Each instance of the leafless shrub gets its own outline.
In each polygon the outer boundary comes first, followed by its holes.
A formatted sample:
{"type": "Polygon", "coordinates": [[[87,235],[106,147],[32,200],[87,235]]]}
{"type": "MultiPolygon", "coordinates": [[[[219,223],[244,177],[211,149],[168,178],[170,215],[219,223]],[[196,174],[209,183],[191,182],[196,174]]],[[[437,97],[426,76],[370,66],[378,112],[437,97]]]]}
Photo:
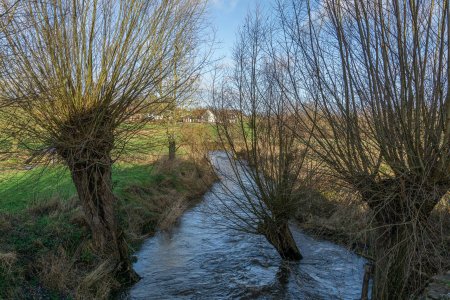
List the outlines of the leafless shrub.
{"type": "Polygon", "coordinates": [[[199,163],[197,165],[202,165],[200,161],[208,157],[209,152],[218,148],[218,144],[217,139],[214,134],[214,125],[206,125],[204,126],[187,126],[182,130],[181,143],[186,150],[189,158],[199,163]]]}
{"type": "Polygon", "coordinates": [[[224,76],[221,84],[214,87],[213,94],[216,108],[218,136],[222,146],[226,151],[231,170],[223,174],[227,195],[232,199],[230,204],[223,201],[224,212],[230,215],[232,226],[238,229],[257,234],[264,235],[284,259],[297,260],[302,258],[288,226],[288,222],[295,212],[296,198],[300,196],[298,192],[315,172],[307,172],[308,166],[304,163],[309,143],[298,143],[294,131],[298,129],[292,110],[285,98],[283,87],[276,82],[286,80],[283,66],[268,54],[271,46],[272,29],[263,20],[264,18],[259,11],[253,16],[249,16],[241,29],[234,53],[234,67],[228,76],[224,76]],[[227,180],[239,187],[238,191],[228,188],[227,180]],[[229,116],[235,114],[234,119],[229,116]]]}

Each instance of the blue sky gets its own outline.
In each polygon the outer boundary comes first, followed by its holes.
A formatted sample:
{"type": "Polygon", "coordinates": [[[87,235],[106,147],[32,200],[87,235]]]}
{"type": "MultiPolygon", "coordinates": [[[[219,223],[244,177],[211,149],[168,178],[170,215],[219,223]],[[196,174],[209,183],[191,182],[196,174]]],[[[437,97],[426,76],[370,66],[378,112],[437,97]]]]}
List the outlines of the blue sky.
{"type": "MultiPolygon", "coordinates": [[[[265,8],[269,7],[273,0],[209,0],[208,5],[208,21],[215,30],[215,50],[212,59],[215,60],[221,59],[221,61],[216,63],[220,65],[232,65],[232,52],[238,30],[243,24],[248,13],[255,10],[258,5],[261,8],[265,8]]],[[[209,90],[212,79],[213,72],[204,74],[201,80],[202,91],[209,90]]],[[[200,100],[196,105],[208,106],[208,99],[207,101],[208,93],[205,93],[205,98],[200,100]]]]}
{"type": "Polygon", "coordinates": [[[237,30],[242,25],[249,10],[254,11],[257,5],[261,7],[268,6],[272,0],[209,0],[209,13],[210,21],[216,32],[216,49],[214,58],[225,57],[225,62],[231,58],[232,50],[236,37],[237,30]]]}

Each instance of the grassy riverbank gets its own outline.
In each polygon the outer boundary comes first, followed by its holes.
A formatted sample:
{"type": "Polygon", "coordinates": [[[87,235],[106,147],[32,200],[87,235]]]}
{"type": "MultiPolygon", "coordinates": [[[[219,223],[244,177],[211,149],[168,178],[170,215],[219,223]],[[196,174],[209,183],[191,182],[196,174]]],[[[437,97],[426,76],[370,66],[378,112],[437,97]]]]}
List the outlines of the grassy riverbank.
{"type": "MultiPolygon", "coordinates": [[[[19,163],[11,164],[0,172],[0,299],[106,299],[119,285],[105,267],[107,258],[97,253],[91,243],[90,232],[67,169],[61,165],[37,166],[31,170],[23,170],[19,163]]],[[[161,141],[160,148],[143,147],[129,151],[113,167],[113,191],[117,198],[116,209],[117,219],[132,252],[138,249],[141,242],[157,230],[169,228],[189,206],[201,199],[202,194],[207,191],[216,178],[206,160],[202,158],[205,149],[199,149],[204,143],[200,137],[209,134],[210,128],[196,124],[181,131],[179,142],[181,146],[178,158],[169,162],[164,155],[163,132],[160,126],[150,126],[133,143],[143,145],[148,135],[158,133],[161,141]],[[150,154],[144,153],[153,148],[150,154]]]]}
{"type": "MultiPolygon", "coordinates": [[[[118,284],[107,274],[92,276],[101,265],[105,258],[97,255],[91,246],[88,228],[76,197],[70,194],[73,189],[65,171],[50,170],[37,186],[46,186],[55,180],[57,175],[63,179],[58,187],[65,193],[53,193],[50,198],[44,199],[49,195],[45,189],[36,193],[43,198],[25,197],[27,187],[32,185],[33,174],[26,174],[14,186],[9,188],[17,191],[17,196],[10,190],[12,198],[16,197],[21,201],[1,200],[0,225],[0,298],[9,299],[38,298],[42,296],[55,299],[66,298],[105,298],[118,284]]],[[[191,161],[180,159],[171,162],[161,160],[151,165],[123,166],[115,168],[113,178],[117,183],[113,191],[118,196],[117,215],[125,235],[132,249],[136,250],[142,240],[152,234],[156,229],[169,227],[189,205],[201,197],[214,180],[214,176],[205,164],[195,164],[191,161]]],[[[11,185],[10,181],[2,181],[2,187],[11,185]]]]}

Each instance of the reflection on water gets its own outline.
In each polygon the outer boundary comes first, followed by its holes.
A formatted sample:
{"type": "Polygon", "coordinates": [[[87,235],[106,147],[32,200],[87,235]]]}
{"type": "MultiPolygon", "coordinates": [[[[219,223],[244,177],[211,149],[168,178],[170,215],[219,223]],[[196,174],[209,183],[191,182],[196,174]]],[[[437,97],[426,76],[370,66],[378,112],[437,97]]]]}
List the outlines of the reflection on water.
{"type": "MultiPolygon", "coordinates": [[[[137,255],[138,259],[133,268],[143,278],[120,298],[127,299],[360,299],[365,260],[342,247],[326,241],[317,240],[302,233],[295,225],[291,225],[291,230],[304,258],[299,262],[292,263],[283,262],[270,244],[261,236],[252,235],[219,226],[217,215],[213,219],[207,208],[221,203],[217,195],[222,196],[220,182],[215,184],[210,192],[205,195],[202,203],[184,214],[177,225],[169,232],[160,232],[145,242],[137,255]]],[[[228,163],[223,153],[214,153],[215,166],[222,167],[228,163]]]]}

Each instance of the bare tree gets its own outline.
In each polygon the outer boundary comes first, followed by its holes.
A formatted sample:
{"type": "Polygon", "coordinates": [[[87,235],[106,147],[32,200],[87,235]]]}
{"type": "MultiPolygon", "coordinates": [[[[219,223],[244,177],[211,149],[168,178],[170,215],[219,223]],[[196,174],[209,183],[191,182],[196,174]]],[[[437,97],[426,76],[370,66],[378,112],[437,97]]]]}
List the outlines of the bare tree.
{"type": "MultiPolygon", "coordinates": [[[[170,88],[164,94],[158,93],[157,86],[175,69],[174,49],[178,49],[176,58],[182,60],[197,54],[200,26],[205,4],[200,0],[156,0],[144,1],[134,0],[120,1],[98,0],[54,0],[48,1],[26,0],[9,23],[1,22],[2,33],[15,32],[13,36],[6,34],[7,48],[12,58],[3,62],[6,73],[3,77],[2,96],[15,104],[15,109],[8,112],[15,116],[16,127],[33,141],[33,159],[38,160],[56,154],[68,166],[92,234],[94,243],[114,262],[119,273],[128,274],[132,271],[128,259],[127,248],[114,216],[114,205],[116,198],[112,192],[111,167],[121,148],[137,131],[142,124],[124,124],[131,116],[156,103],[170,103],[170,88]]],[[[179,92],[187,89],[199,73],[203,61],[196,58],[180,77],[176,88],[179,92]]]]}
{"type": "Polygon", "coordinates": [[[187,61],[179,61],[174,57],[175,63],[172,77],[168,79],[169,83],[168,88],[172,89],[171,96],[172,102],[165,110],[163,118],[163,121],[165,128],[168,150],[168,159],[173,161],[176,157],[176,152],[181,145],[179,144],[180,138],[180,133],[182,125],[182,120],[186,113],[185,107],[189,106],[193,102],[193,98],[198,90],[198,82],[192,82],[190,91],[180,92],[178,88],[179,80],[179,75],[185,67],[189,68],[189,65],[193,62],[187,61]]]}
{"type": "Polygon", "coordinates": [[[313,149],[338,177],[358,190],[374,216],[373,227],[377,230],[374,248],[376,261],[374,295],[375,299],[405,299],[420,290],[429,275],[439,267],[439,260],[428,252],[435,247],[429,239],[431,235],[427,221],[433,209],[450,187],[450,105],[448,68],[449,48],[449,6],[447,0],[431,1],[327,0],[323,1],[278,1],[279,16],[282,32],[281,45],[285,56],[290,58],[288,67],[291,79],[288,85],[283,84],[291,103],[302,106],[304,114],[296,119],[312,132],[314,143],[313,149]]]}
{"type": "MultiPolygon", "coordinates": [[[[178,124],[183,115],[183,107],[189,105],[198,90],[199,76],[190,78],[189,89],[186,89],[181,86],[182,82],[183,74],[190,70],[191,67],[198,58],[190,56],[184,56],[183,53],[190,51],[189,47],[194,48],[198,46],[194,43],[186,43],[182,45],[183,49],[178,42],[173,52],[172,63],[172,69],[169,76],[166,77],[165,80],[160,83],[159,90],[159,94],[168,94],[170,104],[165,106],[163,117],[167,140],[168,152],[169,161],[175,159],[177,148],[178,150],[177,139],[178,124]]],[[[176,38],[183,39],[181,35],[185,35],[188,33],[184,31],[177,33],[180,35],[176,38]]]]}
{"type": "Polygon", "coordinates": [[[239,192],[230,188],[226,190],[232,201],[223,205],[224,211],[232,216],[231,221],[234,227],[251,233],[263,235],[275,248],[283,259],[292,260],[300,260],[302,256],[292,236],[288,223],[296,206],[297,191],[301,186],[307,147],[298,143],[292,130],[296,124],[280,86],[275,83],[282,79],[284,73],[282,65],[271,59],[267,52],[271,31],[259,11],[253,16],[249,16],[241,29],[234,53],[234,66],[231,77],[224,77],[223,81],[214,91],[218,134],[222,145],[225,149],[233,171],[228,173],[224,181],[232,181],[234,186],[239,186],[239,192]]]}

